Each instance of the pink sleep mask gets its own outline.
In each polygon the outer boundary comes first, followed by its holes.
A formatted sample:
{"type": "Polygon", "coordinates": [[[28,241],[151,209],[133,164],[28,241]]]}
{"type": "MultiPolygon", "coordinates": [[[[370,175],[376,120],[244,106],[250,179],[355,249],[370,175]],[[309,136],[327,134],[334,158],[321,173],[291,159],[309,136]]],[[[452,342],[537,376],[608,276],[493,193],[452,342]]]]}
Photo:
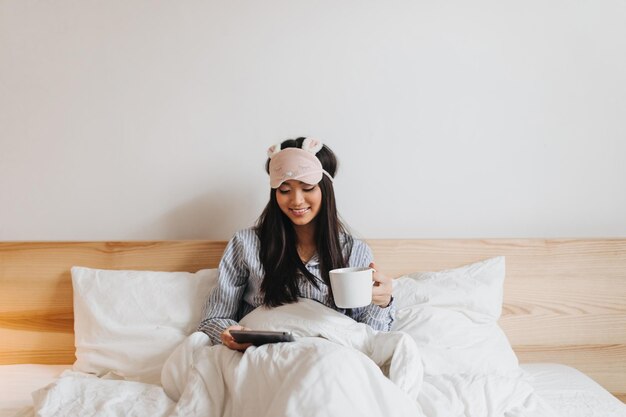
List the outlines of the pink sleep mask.
{"type": "Polygon", "coordinates": [[[280,145],[275,145],[269,149],[268,154],[270,158],[269,170],[270,178],[270,185],[272,189],[276,189],[284,182],[288,180],[297,180],[307,184],[314,185],[320,182],[325,173],[332,181],[332,176],[324,170],[320,161],[315,154],[323,145],[318,141],[308,138],[303,142],[303,148],[287,148],[280,150],[280,145]]]}

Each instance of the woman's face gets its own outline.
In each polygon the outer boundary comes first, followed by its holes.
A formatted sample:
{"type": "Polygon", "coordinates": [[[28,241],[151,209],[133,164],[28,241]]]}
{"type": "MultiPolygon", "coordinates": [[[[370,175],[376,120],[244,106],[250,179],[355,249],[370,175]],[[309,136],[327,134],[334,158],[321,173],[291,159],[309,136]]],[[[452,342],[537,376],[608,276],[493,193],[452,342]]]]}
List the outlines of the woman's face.
{"type": "Polygon", "coordinates": [[[276,198],[278,205],[281,210],[292,222],[296,226],[302,226],[310,224],[316,217],[320,211],[322,200],[322,193],[319,185],[311,185],[295,180],[290,180],[283,182],[276,191],[276,198]]]}

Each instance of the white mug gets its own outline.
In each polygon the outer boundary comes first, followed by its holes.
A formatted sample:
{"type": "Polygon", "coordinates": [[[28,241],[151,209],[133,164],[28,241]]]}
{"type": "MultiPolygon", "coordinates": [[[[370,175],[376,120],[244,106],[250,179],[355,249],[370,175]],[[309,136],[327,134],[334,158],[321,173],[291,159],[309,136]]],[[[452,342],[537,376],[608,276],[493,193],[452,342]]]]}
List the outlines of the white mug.
{"type": "Polygon", "coordinates": [[[373,274],[374,269],[367,267],[350,267],[331,270],[329,273],[333,296],[336,306],[340,308],[352,308],[363,307],[371,304],[372,298],[373,274]]]}

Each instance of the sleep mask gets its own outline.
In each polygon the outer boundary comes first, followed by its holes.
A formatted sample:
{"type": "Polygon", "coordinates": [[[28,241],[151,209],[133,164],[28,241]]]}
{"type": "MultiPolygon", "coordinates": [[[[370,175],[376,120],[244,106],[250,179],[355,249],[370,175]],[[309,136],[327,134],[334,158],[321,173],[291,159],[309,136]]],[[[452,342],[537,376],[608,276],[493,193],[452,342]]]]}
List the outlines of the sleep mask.
{"type": "Polygon", "coordinates": [[[314,185],[320,182],[324,174],[332,180],[332,176],[328,172],[324,170],[320,161],[315,155],[324,146],[321,142],[312,138],[305,138],[302,144],[302,148],[291,147],[280,150],[280,144],[274,145],[268,149],[268,156],[270,159],[269,169],[270,179],[270,185],[272,189],[276,189],[284,182],[288,180],[296,180],[301,181],[307,184],[314,185]]]}

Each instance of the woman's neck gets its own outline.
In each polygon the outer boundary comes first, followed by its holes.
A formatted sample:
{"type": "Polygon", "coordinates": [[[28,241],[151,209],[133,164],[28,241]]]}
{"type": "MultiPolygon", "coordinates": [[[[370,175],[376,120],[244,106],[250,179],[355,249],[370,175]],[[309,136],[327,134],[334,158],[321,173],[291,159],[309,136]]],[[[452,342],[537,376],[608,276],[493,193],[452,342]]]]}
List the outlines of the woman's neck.
{"type": "Polygon", "coordinates": [[[305,248],[316,248],[315,231],[315,226],[314,222],[307,223],[309,224],[294,227],[297,239],[297,243],[298,247],[305,248]]]}

